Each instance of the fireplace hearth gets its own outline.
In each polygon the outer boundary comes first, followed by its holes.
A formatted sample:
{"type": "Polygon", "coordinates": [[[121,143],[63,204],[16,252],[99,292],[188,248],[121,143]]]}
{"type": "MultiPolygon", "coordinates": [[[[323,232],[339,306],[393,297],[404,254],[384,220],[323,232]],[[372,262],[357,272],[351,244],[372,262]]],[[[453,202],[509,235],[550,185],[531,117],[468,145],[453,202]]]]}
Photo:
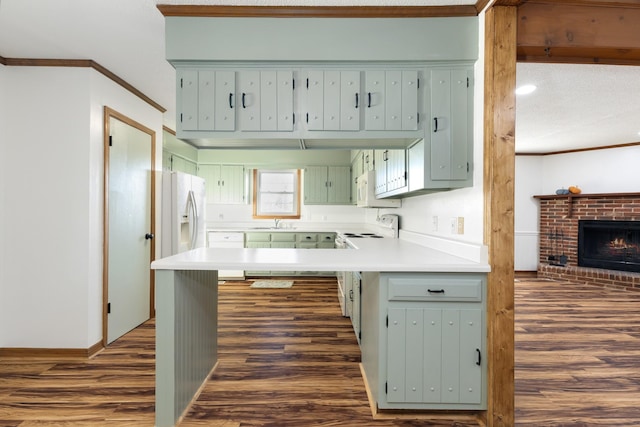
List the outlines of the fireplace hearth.
{"type": "Polygon", "coordinates": [[[598,268],[621,271],[640,272],[640,221],[581,220],[578,225],[578,266],[598,268]]]}

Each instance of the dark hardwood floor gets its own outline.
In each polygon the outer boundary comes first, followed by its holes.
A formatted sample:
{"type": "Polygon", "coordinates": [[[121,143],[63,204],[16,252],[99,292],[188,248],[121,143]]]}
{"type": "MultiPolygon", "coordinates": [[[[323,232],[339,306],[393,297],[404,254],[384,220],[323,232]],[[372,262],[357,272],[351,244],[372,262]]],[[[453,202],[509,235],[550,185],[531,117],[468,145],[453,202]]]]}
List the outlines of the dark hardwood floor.
{"type": "Polygon", "coordinates": [[[541,280],[528,280],[515,283],[516,333],[516,348],[515,395],[516,421],[517,426],[640,426],[640,292],[630,292],[591,286],[541,280]]]}
{"type": "MultiPolygon", "coordinates": [[[[220,286],[220,310],[219,365],[179,426],[243,427],[332,426],[468,426],[480,424],[470,419],[468,423],[455,423],[446,419],[396,418],[392,415],[372,416],[359,367],[359,351],[349,320],[339,315],[335,279],[299,280],[289,289],[252,289],[247,282],[228,282],[220,286]]],[[[527,278],[516,281],[516,426],[640,426],[640,294],[527,278]]],[[[89,360],[29,358],[0,358],[0,427],[152,426],[154,418],[154,322],[149,321],[123,337],[89,360]]]]}

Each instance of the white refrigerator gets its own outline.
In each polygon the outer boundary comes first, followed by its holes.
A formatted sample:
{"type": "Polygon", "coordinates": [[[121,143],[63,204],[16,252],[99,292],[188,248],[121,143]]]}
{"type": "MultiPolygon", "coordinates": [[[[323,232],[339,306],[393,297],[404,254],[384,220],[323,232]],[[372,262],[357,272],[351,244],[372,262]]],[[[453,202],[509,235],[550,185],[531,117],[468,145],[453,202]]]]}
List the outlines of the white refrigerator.
{"type": "Polygon", "coordinates": [[[161,238],[162,244],[162,258],[189,250],[206,246],[205,207],[206,203],[205,186],[205,180],[199,177],[179,172],[163,172],[162,181],[162,234],[161,238]]]}

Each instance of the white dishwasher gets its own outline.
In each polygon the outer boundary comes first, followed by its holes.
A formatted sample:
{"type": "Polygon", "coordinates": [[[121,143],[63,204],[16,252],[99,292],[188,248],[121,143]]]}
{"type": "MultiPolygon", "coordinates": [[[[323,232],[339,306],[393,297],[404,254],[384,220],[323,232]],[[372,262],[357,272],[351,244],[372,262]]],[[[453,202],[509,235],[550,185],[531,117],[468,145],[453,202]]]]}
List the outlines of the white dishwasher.
{"type": "MultiPolygon", "coordinates": [[[[244,232],[239,232],[208,231],[208,247],[213,248],[244,248],[244,232]]],[[[220,270],[218,273],[219,280],[244,280],[244,270],[220,270]]]]}

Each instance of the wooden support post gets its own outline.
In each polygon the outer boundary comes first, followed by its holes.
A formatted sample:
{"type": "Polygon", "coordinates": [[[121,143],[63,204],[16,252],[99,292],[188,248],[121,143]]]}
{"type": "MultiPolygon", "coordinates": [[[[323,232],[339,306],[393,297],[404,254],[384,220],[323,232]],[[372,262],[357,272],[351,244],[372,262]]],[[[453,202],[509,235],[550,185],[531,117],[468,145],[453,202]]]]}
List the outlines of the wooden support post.
{"type": "Polygon", "coordinates": [[[484,142],[485,242],[489,249],[489,260],[492,270],[488,277],[487,333],[488,361],[488,395],[487,426],[510,427],[514,425],[515,399],[514,372],[514,187],[515,165],[515,102],[516,64],[516,28],[517,8],[513,6],[495,6],[486,11],[485,30],[484,142]]]}

